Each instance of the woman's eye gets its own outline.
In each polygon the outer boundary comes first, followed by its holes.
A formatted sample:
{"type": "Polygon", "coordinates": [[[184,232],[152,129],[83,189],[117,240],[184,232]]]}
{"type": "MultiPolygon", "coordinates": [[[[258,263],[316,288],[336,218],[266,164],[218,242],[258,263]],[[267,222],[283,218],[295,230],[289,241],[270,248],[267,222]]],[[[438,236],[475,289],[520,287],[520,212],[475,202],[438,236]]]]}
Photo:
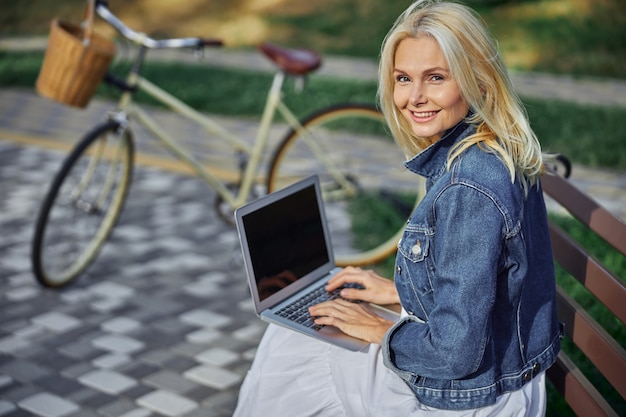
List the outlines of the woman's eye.
{"type": "Polygon", "coordinates": [[[399,75],[396,77],[396,81],[403,83],[409,82],[409,78],[407,76],[403,75],[399,75]]]}
{"type": "Polygon", "coordinates": [[[444,77],[439,75],[433,75],[430,77],[431,81],[439,82],[444,80],[444,77]]]}

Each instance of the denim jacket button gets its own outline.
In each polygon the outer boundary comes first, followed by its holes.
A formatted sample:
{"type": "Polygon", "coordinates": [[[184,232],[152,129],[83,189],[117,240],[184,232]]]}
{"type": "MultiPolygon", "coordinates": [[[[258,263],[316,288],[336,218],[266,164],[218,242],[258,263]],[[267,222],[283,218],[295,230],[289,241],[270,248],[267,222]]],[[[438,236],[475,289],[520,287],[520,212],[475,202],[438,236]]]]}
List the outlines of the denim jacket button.
{"type": "Polygon", "coordinates": [[[522,381],[524,384],[530,381],[532,377],[532,372],[530,371],[526,371],[522,376],[522,381]]]}
{"type": "Polygon", "coordinates": [[[401,275],[402,271],[402,270],[401,266],[397,265],[399,266],[396,266],[396,273],[397,275],[401,275]]]}
{"type": "Polygon", "coordinates": [[[420,255],[422,251],[421,248],[421,243],[422,242],[418,241],[417,242],[411,249],[412,253],[415,255],[420,255]]]}

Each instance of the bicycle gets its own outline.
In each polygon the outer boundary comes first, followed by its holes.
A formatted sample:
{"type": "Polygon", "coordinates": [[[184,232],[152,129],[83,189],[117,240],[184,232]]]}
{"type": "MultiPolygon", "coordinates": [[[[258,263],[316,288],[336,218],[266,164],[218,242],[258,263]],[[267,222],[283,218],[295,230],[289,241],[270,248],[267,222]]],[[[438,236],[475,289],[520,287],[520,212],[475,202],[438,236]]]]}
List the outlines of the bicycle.
{"type": "Polygon", "coordinates": [[[281,99],[286,78],[301,80],[322,65],[320,54],[304,49],[290,49],[267,43],[259,44],[259,49],[276,67],[255,139],[251,145],[230,132],[211,116],[202,114],[142,76],[141,69],[148,49],[185,48],[203,52],[204,48],[222,46],[222,40],[201,38],[153,39],[128,27],[109,9],[107,0],[95,0],[96,14],[139,48],[125,80],[108,73],[104,81],[120,90],[120,101],[107,115],[104,121],[87,132],[68,155],[53,180],[41,206],[35,226],[31,258],[34,274],[39,283],[47,287],[61,287],[71,282],[87,269],[112,231],[121,213],[130,187],[134,164],[135,147],[131,123],[145,127],[161,144],[187,165],[217,193],[216,205],[225,218],[232,218],[233,210],[255,197],[254,190],[265,181],[265,192],[271,192],[312,174],[317,174],[321,180],[337,264],[359,266],[378,262],[394,252],[406,219],[419,200],[416,190],[421,184],[414,174],[407,173],[402,164],[404,157],[387,131],[383,117],[374,105],[341,104],[321,109],[300,121],[281,99]],[[145,93],[174,112],[200,125],[211,140],[221,140],[235,151],[238,162],[238,179],[232,184],[214,174],[174,137],[164,131],[154,119],[132,99],[137,91],[145,93]],[[265,178],[260,174],[262,157],[267,153],[269,134],[277,112],[290,129],[274,151],[268,164],[265,178]],[[371,229],[371,222],[359,220],[356,213],[377,204],[377,223],[385,232],[373,231],[367,239],[353,239],[355,228],[371,229]]]}

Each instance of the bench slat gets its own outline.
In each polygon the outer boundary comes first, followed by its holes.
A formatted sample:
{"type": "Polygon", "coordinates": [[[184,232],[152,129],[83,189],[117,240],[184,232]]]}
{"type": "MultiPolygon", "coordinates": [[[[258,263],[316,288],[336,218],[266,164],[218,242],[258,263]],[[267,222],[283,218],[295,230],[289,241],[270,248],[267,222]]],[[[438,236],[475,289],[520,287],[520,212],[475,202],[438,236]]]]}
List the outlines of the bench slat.
{"type": "Polygon", "coordinates": [[[573,185],[567,180],[556,174],[548,173],[542,177],[541,181],[544,191],[557,201],[575,217],[587,225],[595,232],[624,255],[626,256],[626,224],[573,185]]]}
{"type": "Polygon", "coordinates": [[[613,386],[623,398],[626,398],[626,352],[585,310],[561,288],[557,286],[557,303],[559,320],[565,322],[565,332],[613,386]]]}
{"type": "MultiPolygon", "coordinates": [[[[618,343],[561,287],[557,286],[557,304],[559,320],[565,322],[565,332],[622,397],[626,399],[626,353],[623,347],[618,343]]],[[[550,222],[549,226],[555,260],[605,305],[622,323],[626,323],[626,284],[595,259],[580,245],[554,223],[550,222]]],[[[615,248],[622,255],[626,256],[626,225],[623,220],[615,216],[577,188],[570,181],[552,172],[543,176],[541,181],[544,192],[551,197],[571,214],[615,248]]],[[[606,400],[569,358],[563,350],[559,354],[556,364],[546,371],[549,378],[578,416],[618,416],[606,400]]]]}
{"type": "Polygon", "coordinates": [[[547,375],[556,388],[564,397],[568,404],[577,415],[581,417],[595,416],[602,417],[618,417],[618,415],[610,406],[603,397],[587,379],[571,360],[562,351],[558,356],[557,361],[552,367],[548,369],[547,375]]]}
{"type": "Polygon", "coordinates": [[[586,253],[584,249],[569,237],[562,229],[550,221],[549,226],[552,243],[553,254],[561,266],[571,274],[604,304],[622,323],[626,323],[626,286],[600,263],[586,253]]]}

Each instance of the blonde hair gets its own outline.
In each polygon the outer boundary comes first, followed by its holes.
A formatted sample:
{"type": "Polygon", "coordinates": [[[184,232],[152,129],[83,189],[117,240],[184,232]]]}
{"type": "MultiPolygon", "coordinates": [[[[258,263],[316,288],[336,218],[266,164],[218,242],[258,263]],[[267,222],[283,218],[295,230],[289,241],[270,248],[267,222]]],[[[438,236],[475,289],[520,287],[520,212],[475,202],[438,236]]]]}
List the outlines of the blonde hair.
{"type": "Polygon", "coordinates": [[[412,157],[430,144],[426,138],[416,136],[393,102],[395,53],[398,45],[403,39],[428,36],[434,39],[442,50],[452,75],[472,112],[467,121],[477,127],[476,133],[464,139],[450,151],[447,164],[449,169],[452,163],[462,152],[473,144],[478,144],[483,150],[497,154],[510,172],[512,183],[517,173],[525,191],[543,174],[543,158],[540,145],[529,124],[526,112],[512,85],[507,71],[498,53],[495,42],[476,13],[464,5],[436,0],[418,0],[401,14],[385,38],[382,46],[379,73],[378,97],[381,108],[394,137],[407,156],[412,157]]]}

